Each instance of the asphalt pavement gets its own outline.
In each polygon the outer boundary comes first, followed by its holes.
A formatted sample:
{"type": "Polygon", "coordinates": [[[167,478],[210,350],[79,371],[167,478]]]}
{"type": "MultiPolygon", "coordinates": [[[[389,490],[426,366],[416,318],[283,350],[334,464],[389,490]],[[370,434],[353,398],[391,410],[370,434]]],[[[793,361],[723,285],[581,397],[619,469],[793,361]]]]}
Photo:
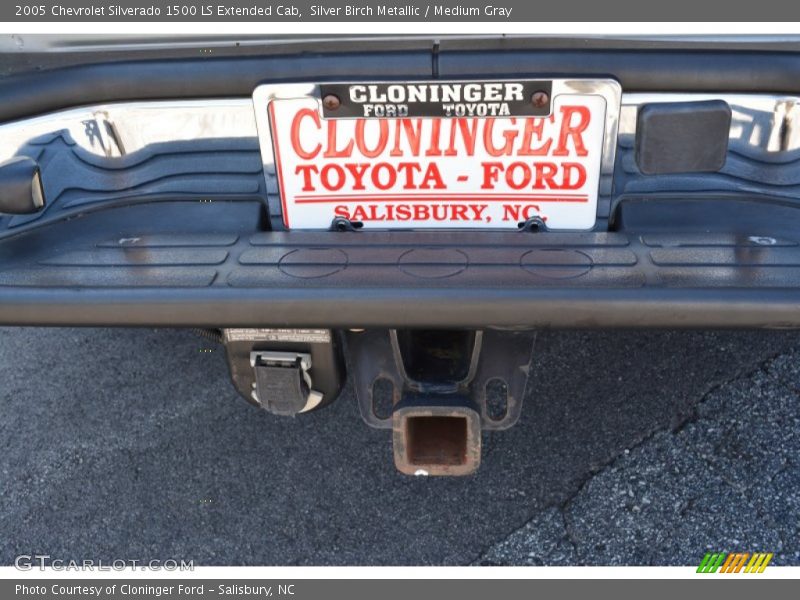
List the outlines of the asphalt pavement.
{"type": "Polygon", "coordinates": [[[773,564],[800,564],[800,334],[791,332],[543,332],[538,336],[532,388],[516,428],[484,436],[484,458],[478,475],[462,479],[414,478],[398,475],[392,464],[390,432],[370,429],[361,420],[349,387],[333,406],[297,419],[276,418],[247,404],[231,387],[222,349],[187,330],[0,328],[0,564],[11,564],[19,554],[45,554],[65,560],[193,560],[196,565],[545,564],[697,564],[706,551],[774,551],[773,564]]]}

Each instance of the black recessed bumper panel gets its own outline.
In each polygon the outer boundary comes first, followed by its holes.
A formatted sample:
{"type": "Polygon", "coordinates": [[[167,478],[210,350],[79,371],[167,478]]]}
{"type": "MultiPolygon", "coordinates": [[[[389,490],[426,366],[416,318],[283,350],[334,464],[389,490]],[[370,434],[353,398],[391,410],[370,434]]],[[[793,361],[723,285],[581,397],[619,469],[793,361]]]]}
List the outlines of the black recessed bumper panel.
{"type": "Polygon", "coordinates": [[[681,203],[696,222],[719,212],[723,201],[728,215],[738,207],[741,217],[700,230],[659,229],[659,210],[674,214],[676,200],[623,202],[622,230],[608,233],[496,232],[274,232],[257,230],[263,206],[258,200],[222,200],[209,203],[168,201],[101,209],[19,231],[0,239],[0,324],[83,325],[406,327],[800,327],[800,232],[800,211],[786,205],[723,199],[681,203]]]}

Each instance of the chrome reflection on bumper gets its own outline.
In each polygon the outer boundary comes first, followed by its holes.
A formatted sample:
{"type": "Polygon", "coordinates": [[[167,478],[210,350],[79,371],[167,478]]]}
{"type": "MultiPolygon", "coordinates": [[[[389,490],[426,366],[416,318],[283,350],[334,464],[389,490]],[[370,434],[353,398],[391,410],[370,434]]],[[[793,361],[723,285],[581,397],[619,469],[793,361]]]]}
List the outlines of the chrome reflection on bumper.
{"type": "MultiPolygon", "coordinates": [[[[112,103],[65,110],[0,125],[0,162],[29,151],[30,146],[58,135],[65,135],[79,147],[89,153],[110,158],[124,156],[156,144],[192,140],[201,145],[204,140],[230,138],[257,138],[256,119],[252,100],[248,98],[221,98],[217,99],[112,103]]],[[[800,149],[800,98],[787,96],[732,94],[623,94],[619,125],[619,136],[635,135],[637,107],[648,102],[680,102],[719,99],[727,101],[733,112],[730,137],[732,147],[745,148],[769,156],[772,162],[780,163],[781,154],[800,149]]],[[[271,162],[271,157],[265,157],[265,163],[271,162]]]]}
{"type": "Polygon", "coordinates": [[[250,98],[234,99],[222,99],[167,101],[104,104],[66,110],[0,125],[0,162],[18,154],[25,147],[58,134],[67,134],[75,144],[92,154],[108,157],[117,157],[132,153],[155,144],[197,139],[199,145],[204,140],[219,138],[256,138],[256,126],[252,103],[250,98]]]}
{"type": "Polygon", "coordinates": [[[770,153],[787,152],[800,148],[800,98],[787,96],[732,94],[728,95],[712,94],[624,94],[620,118],[619,134],[634,135],[636,130],[637,107],[648,103],[717,100],[724,100],[730,105],[732,113],[730,140],[738,145],[744,145],[770,153]]]}

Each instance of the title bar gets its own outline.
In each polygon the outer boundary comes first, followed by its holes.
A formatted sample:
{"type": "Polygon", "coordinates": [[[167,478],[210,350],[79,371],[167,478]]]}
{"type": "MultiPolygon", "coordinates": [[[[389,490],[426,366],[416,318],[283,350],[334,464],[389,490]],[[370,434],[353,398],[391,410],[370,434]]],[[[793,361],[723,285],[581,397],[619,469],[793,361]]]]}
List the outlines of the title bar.
{"type": "Polygon", "coordinates": [[[800,3],[788,3],[783,0],[762,0],[757,3],[738,3],[698,2],[694,0],[673,0],[668,3],[644,3],[639,0],[606,0],[600,3],[589,0],[560,0],[556,2],[533,2],[521,0],[434,2],[411,0],[396,3],[364,0],[284,0],[276,2],[261,0],[115,0],[34,0],[30,2],[3,3],[0,7],[0,16],[4,22],[187,22],[353,22],[420,22],[443,23],[476,22],[609,21],[745,21],[749,22],[768,21],[779,15],[783,23],[800,19],[800,3]]]}

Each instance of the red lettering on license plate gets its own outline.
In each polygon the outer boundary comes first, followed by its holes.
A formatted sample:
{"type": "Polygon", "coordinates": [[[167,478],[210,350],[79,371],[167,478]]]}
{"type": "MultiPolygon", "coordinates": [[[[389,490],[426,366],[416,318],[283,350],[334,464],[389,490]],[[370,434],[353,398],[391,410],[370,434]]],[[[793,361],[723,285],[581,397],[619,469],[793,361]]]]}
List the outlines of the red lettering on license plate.
{"type": "Polygon", "coordinates": [[[551,114],[545,117],[471,118],[323,119],[316,98],[270,101],[269,120],[285,224],[294,228],[328,228],[336,216],[363,223],[365,227],[402,227],[515,228],[530,217],[540,217],[553,229],[590,229],[595,222],[607,102],[601,95],[569,95],[555,97],[551,114]]]}

